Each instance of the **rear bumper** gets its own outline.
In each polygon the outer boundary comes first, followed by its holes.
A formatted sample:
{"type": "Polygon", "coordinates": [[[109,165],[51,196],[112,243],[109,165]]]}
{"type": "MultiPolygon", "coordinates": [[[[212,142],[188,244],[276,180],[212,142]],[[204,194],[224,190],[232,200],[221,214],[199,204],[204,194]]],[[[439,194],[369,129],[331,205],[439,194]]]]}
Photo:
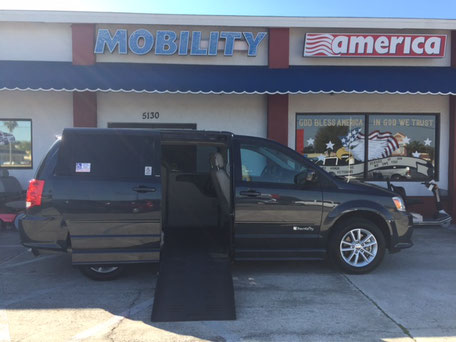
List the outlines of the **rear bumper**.
{"type": "Polygon", "coordinates": [[[15,225],[19,232],[22,245],[26,247],[31,248],[35,251],[43,250],[50,251],[57,251],[64,252],[67,250],[66,241],[66,235],[56,233],[54,229],[48,229],[50,228],[54,228],[55,224],[54,220],[51,218],[45,218],[37,216],[33,216],[21,213],[15,221],[15,225]]]}

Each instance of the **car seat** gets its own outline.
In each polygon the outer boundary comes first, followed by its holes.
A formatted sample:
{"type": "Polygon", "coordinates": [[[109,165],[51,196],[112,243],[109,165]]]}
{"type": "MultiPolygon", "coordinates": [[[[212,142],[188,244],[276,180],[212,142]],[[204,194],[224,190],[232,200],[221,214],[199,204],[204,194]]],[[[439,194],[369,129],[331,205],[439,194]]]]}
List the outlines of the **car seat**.
{"type": "Polygon", "coordinates": [[[211,165],[210,175],[222,210],[224,214],[230,214],[230,206],[231,190],[230,177],[226,171],[225,167],[226,167],[223,157],[218,151],[210,156],[210,167],[211,165]]]}

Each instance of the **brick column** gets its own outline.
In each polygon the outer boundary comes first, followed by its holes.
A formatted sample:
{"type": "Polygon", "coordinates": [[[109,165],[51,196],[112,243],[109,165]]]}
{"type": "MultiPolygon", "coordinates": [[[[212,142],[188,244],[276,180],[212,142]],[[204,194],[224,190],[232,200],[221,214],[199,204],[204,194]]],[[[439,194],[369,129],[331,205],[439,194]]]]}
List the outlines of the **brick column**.
{"type": "MultiPolygon", "coordinates": [[[[268,138],[279,142],[285,145],[288,145],[288,103],[289,99],[288,95],[278,95],[267,95],[267,136],[268,138]]],[[[269,50],[268,59],[269,68],[274,69],[284,69],[289,68],[289,28],[269,28],[269,50]]]]}
{"type": "MultiPolygon", "coordinates": [[[[95,24],[72,24],[72,44],[73,64],[87,66],[96,64],[96,60],[94,52],[95,34],[95,24]]],[[[96,93],[90,92],[73,92],[73,123],[74,127],[97,127],[97,97],[96,93]]]]}

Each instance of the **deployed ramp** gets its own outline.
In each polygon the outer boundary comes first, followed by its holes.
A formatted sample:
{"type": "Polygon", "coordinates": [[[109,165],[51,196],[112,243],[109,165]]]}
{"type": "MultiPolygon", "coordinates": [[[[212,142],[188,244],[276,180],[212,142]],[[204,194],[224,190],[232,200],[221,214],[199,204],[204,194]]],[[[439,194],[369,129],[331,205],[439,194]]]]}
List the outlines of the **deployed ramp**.
{"type": "Polygon", "coordinates": [[[214,252],[203,231],[192,229],[173,236],[167,239],[161,254],[158,280],[156,285],[152,317],[152,321],[156,322],[177,321],[228,320],[236,319],[235,312],[234,292],[229,258],[225,254],[214,252]]]}

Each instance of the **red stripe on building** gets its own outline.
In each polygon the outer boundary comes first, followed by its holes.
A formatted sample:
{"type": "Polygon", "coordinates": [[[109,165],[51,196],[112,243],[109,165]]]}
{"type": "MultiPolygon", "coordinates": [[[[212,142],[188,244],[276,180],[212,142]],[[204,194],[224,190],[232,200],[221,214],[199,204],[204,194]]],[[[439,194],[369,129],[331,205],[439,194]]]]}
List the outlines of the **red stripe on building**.
{"type": "Polygon", "coordinates": [[[296,151],[300,153],[303,153],[304,147],[304,129],[297,129],[296,132],[296,151]]]}
{"type": "MultiPolygon", "coordinates": [[[[285,145],[288,145],[288,95],[267,95],[268,108],[267,137],[270,139],[275,140],[285,145]]],[[[289,68],[289,28],[269,28],[269,49],[268,60],[269,68],[275,69],[280,68],[289,68]]]]}
{"type": "Polygon", "coordinates": [[[276,69],[284,69],[289,68],[289,28],[270,28],[269,31],[269,68],[276,69]]]}
{"type": "Polygon", "coordinates": [[[95,34],[95,24],[72,24],[72,44],[73,64],[78,65],[91,65],[95,64],[96,60],[94,52],[95,34]]]}
{"type": "MultiPolygon", "coordinates": [[[[94,52],[95,36],[95,24],[72,24],[72,60],[74,65],[92,65],[96,63],[96,60],[94,52]]],[[[74,127],[97,127],[97,94],[90,92],[73,92],[73,123],[74,127]]]]}
{"type": "Polygon", "coordinates": [[[288,95],[268,95],[268,112],[267,133],[268,138],[276,141],[285,145],[288,145],[288,95]]]}
{"type": "Polygon", "coordinates": [[[73,123],[74,127],[97,127],[97,94],[93,92],[73,92],[73,123]]]}

